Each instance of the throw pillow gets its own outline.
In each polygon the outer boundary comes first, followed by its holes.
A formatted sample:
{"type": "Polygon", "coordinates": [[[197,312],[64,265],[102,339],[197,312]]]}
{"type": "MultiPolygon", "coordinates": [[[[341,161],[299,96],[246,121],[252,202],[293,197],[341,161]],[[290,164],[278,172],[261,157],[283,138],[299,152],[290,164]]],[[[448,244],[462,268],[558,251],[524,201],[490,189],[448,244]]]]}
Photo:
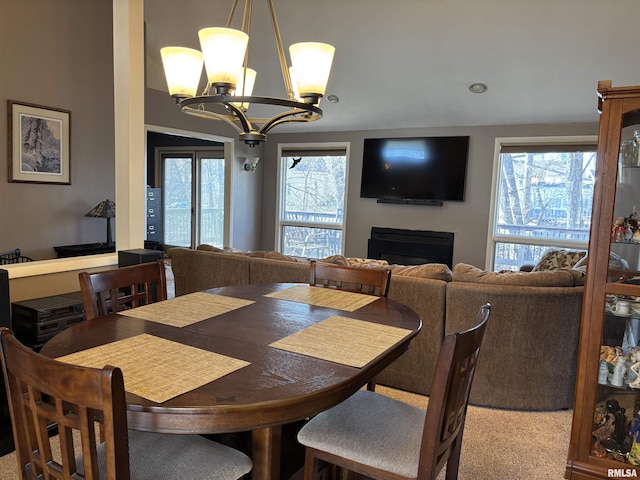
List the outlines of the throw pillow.
{"type": "Polygon", "coordinates": [[[545,254],[532,271],[536,271],[551,270],[559,268],[571,268],[577,263],[586,255],[586,251],[555,250],[551,250],[545,253],[545,254]]]}
{"type": "MultiPolygon", "coordinates": [[[[626,270],[629,269],[629,265],[626,259],[622,258],[618,255],[616,253],[610,252],[609,268],[614,269],[622,269],[626,270]]],[[[578,269],[586,269],[588,259],[588,255],[585,255],[575,264],[573,268],[578,269]]]]}

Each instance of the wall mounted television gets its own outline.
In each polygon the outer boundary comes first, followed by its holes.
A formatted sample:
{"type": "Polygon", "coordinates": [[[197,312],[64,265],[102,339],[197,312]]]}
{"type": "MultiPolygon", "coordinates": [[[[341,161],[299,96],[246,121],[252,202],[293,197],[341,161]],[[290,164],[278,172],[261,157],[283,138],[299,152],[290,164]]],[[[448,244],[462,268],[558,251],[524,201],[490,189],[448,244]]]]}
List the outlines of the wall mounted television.
{"type": "Polygon", "coordinates": [[[360,198],[377,198],[379,203],[398,203],[436,205],[442,205],[442,201],[464,201],[469,142],[469,136],[450,136],[444,137],[378,138],[369,138],[364,140],[361,187],[360,198]]]}

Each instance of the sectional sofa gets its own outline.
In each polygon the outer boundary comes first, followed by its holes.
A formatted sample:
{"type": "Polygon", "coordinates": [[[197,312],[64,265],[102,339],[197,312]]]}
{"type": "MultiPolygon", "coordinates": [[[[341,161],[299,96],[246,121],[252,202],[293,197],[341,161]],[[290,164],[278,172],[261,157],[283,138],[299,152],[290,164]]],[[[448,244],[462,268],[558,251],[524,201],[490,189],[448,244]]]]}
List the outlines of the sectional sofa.
{"type": "MultiPolygon", "coordinates": [[[[446,333],[466,329],[472,326],[479,307],[486,302],[492,303],[492,311],[470,398],[472,404],[492,407],[531,410],[567,409],[572,407],[582,306],[584,275],[582,271],[565,268],[532,272],[487,272],[467,264],[456,264],[452,271],[444,264],[427,264],[415,266],[388,265],[392,270],[389,297],[414,309],[422,318],[423,328],[407,352],[377,377],[378,383],[428,396],[440,345],[446,333]]],[[[286,282],[309,282],[309,264],[274,252],[231,253],[201,244],[198,249],[174,248],[168,251],[175,280],[176,296],[216,287],[239,284],[286,282]]],[[[379,263],[335,256],[324,260],[336,263],[360,265],[364,268],[381,268],[379,263]]]]}

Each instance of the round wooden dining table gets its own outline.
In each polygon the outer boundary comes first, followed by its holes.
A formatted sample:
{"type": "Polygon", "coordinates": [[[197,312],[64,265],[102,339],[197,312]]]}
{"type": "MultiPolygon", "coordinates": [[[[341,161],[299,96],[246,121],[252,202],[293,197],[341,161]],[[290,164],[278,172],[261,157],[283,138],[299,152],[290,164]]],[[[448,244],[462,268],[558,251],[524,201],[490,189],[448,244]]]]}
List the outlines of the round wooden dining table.
{"type": "MultiPolygon", "coordinates": [[[[392,300],[300,284],[281,283],[221,287],[179,297],[80,323],[56,335],[43,346],[41,354],[63,360],[108,347],[117,355],[125,355],[147,373],[156,370],[159,375],[136,383],[123,366],[129,429],[176,434],[207,434],[252,431],[252,479],[278,479],[280,474],[280,426],[310,417],[348,398],[407,350],[421,327],[420,317],[408,307],[392,300]],[[232,363],[229,372],[209,381],[214,366],[225,362],[211,361],[212,354],[232,363]],[[172,388],[183,388],[183,392],[166,399],[161,395],[172,388]],[[148,389],[152,393],[136,393],[132,386],[148,389]],[[138,339],[155,342],[133,346],[138,339]],[[164,350],[164,344],[176,349],[171,353],[164,350]],[[209,307],[208,300],[217,302],[209,307]]],[[[93,361],[119,365],[118,356],[93,361]]]]}

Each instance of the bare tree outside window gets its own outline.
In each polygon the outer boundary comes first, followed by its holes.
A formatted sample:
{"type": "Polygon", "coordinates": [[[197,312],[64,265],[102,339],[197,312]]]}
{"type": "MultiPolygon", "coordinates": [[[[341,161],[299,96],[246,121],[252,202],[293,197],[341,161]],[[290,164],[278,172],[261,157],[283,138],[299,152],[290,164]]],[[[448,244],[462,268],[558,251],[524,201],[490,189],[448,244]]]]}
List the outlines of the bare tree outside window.
{"type": "Polygon", "coordinates": [[[563,151],[560,146],[556,151],[541,151],[532,147],[532,152],[525,151],[500,153],[499,167],[493,230],[493,267],[494,271],[507,270],[516,270],[524,264],[535,264],[546,250],[554,248],[586,249],[590,227],[596,154],[594,144],[592,151],[563,151]]]}
{"type": "Polygon", "coordinates": [[[224,193],[225,179],[225,163],[221,153],[205,150],[201,151],[195,150],[176,153],[161,153],[163,168],[163,201],[164,243],[175,246],[192,247],[205,243],[223,248],[225,201],[224,193]]]}
{"type": "Polygon", "coordinates": [[[342,254],[342,246],[346,181],[347,156],[345,151],[340,152],[333,148],[325,153],[320,150],[283,153],[281,159],[282,172],[280,224],[278,235],[280,240],[280,250],[283,254],[310,258],[321,258],[332,255],[342,254]]]}

